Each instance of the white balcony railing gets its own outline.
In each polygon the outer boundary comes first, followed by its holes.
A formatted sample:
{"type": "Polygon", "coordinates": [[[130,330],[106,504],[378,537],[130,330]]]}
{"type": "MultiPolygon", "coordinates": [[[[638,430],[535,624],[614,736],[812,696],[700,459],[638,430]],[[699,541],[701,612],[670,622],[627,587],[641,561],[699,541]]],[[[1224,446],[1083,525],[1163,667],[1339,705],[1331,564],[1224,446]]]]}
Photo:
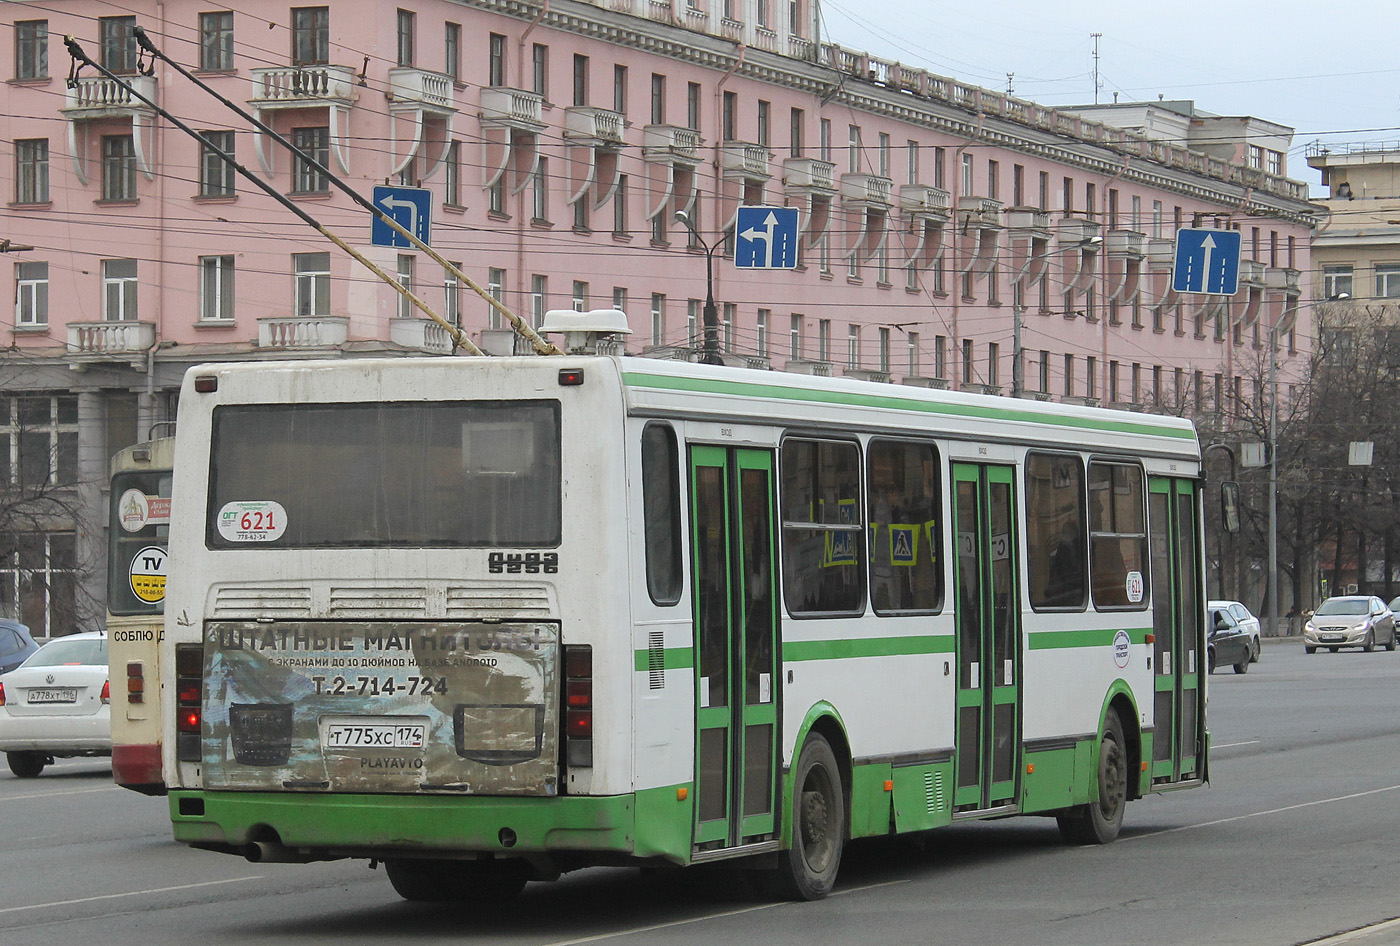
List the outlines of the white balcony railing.
{"type": "Polygon", "coordinates": [[[576,106],[566,109],[565,137],[596,143],[620,145],[623,141],[624,119],[621,113],[599,108],[583,106],[576,106]]]}
{"type": "Polygon", "coordinates": [[[951,210],[951,194],[944,188],[914,184],[901,186],[899,192],[901,209],[910,213],[940,214],[946,217],[951,210]]]}
{"type": "Polygon", "coordinates": [[[67,345],[69,353],[83,355],[123,355],[147,351],[155,344],[155,324],[151,322],[125,321],[109,321],[90,323],[67,323],[67,345]]]}
{"type": "Polygon", "coordinates": [[[259,319],[258,344],[260,348],[292,349],[325,348],[339,346],[347,341],[349,319],[345,317],[322,316],[318,317],[275,317],[259,319]]]}
{"type": "Polygon", "coordinates": [[[353,100],[356,75],[350,67],[333,65],[309,65],[300,67],[265,68],[252,70],[253,94],[252,101],[262,107],[308,107],[331,102],[347,103],[353,100]]]}
{"type": "Polygon", "coordinates": [[[748,180],[768,180],[771,175],[769,169],[770,152],[766,147],[744,142],[731,141],[725,143],[722,150],[723,169],[727,177],[748,180]]]}
{"type": "Polygon", "coordinates": [[[105,77],[83,77],[65,93],[65,111],[76,112],[75,118],[90,117],[116,116],[138,109],[150,108],[133,94],[132,89],[150,99],[154,99],[156,92],[156,79],[152,76],[131,75],[123,77],[123,81],[119,82],[105,77]]]}
{"type": "Polygon", "coordinates": [[[834,192],[836,188],[833,162],[807,157],[784,159],[784,182],[788,188],[807,189],[817,191],[834,192]]]}
{"type": "Polygon", "coordinates": [[[451,354],[453,347],[451,337],[446,329],[438,323],[430,319],[412,318],[395,318],[390,323],[390,339],[396,344],[437,354],[451,354]]]}
{"type": "Polygon", "coordinates": [[[1051,224],[1051,213],[1032,208],[1014,207],[1007,210],[1005,216],[1005,222],[1008,229],[1017,230],[1049,231],[1051,224]]]}
{"type": "Polygon", "coordinates": [[[1241,259],[1239,266],[1239,272],[1238,277],[1241,284],[1261,287],[1265,285],[1265,265],[1259,261],[1241,259]]]}
{"type": "Polygon", "coordinates": [[[443,113],[455,112],[452,78],[447,75],[414,68],[403,67],[389,70],[389,97],[395,105],[412,105],[443,113]]]}
{"type": "Polygon", "coordinates": [[[536,133],[544,131],[543,110],[543,97],[536,92],[499,87],[486,87],[481,91],[482,120],[484,124],[536,133]]]}
{"type": "Polygon", "coordinates": [[[860,173],[841,175],[841,194],[844,199],[851,202],[890,207],[893,183],[890,178],[860,173]]]}
{"type": "Polygon", "coordinates": [[[699,133],[691,129],[668,125],[647,125],[644,130],[644,157],[651,160],[678,160],[698,164],[701,159],[699,154],[700,138],[699,133]]]}
{"type": "Polygon", "coordinates": [[[1109,230],[1106,236],[1105,248],[1109,254],[1117,256],[1125,256],[1140,258],[1145,255],[1147,247],[1147,239],[1146,234],[1136,231],[1128,230],[1109,230]]]}

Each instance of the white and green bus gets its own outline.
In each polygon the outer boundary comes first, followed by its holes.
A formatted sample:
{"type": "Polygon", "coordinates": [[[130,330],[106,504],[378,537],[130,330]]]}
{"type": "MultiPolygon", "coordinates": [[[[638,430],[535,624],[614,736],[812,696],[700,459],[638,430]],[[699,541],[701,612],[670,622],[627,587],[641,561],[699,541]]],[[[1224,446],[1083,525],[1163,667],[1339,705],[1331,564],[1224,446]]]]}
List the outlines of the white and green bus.
{"type": "Polygon", "coordinates": [[[560,357],[399,359],[211,365],[190,370],[181,392],[163,665],[170,694],[163,763],[175,838],[196,847],[264,860],[374,859],[408,900],[493,899],[588,865],[691,865],[728,859],[792,898],[817,899],[831,890],[846,841],[1009,815],[1054,816],[1067,840],[1101,844],[1117,836],[1128,800],[1205,781],[1201,461],[1195,429],[1182,419],[860,381],[582,353],[560,357]]]}

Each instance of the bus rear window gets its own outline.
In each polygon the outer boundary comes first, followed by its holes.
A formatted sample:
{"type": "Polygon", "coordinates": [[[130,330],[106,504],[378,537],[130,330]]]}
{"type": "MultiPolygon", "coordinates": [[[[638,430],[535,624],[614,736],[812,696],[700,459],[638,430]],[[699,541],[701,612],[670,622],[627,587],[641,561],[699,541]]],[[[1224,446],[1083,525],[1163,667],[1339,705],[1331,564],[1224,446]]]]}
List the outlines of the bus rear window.
{"type": "Polygon", "coordinates": [[[559,406],[555,401],[313,404],[230,406],[215,409],[205,542],[211,549],[265,545],[281,548],[360,547],[547,547],[559,544],[561,513],[559,406]]]}

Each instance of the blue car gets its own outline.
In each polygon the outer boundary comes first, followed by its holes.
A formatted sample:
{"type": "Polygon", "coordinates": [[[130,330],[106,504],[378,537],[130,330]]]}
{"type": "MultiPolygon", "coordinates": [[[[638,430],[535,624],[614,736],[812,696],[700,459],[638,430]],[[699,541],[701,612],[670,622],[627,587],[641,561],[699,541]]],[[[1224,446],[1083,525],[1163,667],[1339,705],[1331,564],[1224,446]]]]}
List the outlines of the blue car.
{"type": "Polygon", "coordinates": [[[29,656],[37,650],[38,646],[30,634],[26,625],[10,619],[0,619],[0,674],[13,670],[29,656]]]}

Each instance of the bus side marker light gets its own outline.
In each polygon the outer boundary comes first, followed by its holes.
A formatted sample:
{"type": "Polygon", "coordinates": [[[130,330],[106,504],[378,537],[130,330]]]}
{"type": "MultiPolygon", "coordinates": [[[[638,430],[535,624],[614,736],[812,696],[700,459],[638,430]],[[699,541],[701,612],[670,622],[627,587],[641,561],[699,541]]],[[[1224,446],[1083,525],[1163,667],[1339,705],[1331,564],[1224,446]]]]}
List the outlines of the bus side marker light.
{"type": "Polygon", "coordinates": [[[582,369],[560,369],[558,376],[558,384],[561,386],[581,386],[584,382],[584,373],[582,369]]]}
{"type": "Polygon", "coordinates": [[[1141,764],[1141,771],[1146,772],[1148,768],[1148,763],[1144,761],[1141,764]]]}
{"type": "Polygon", "coordinates": [[[1155,634],[1148,633],[1150,634],[1145,635],[1145,644],[1153,644],[1155,641],[1155,634]]]}
{"type": "Polygon", "coordinates": [[[893,788],[893,780],[884,780],[884,792],[892,792],[893,788]]]}
{"type": "Polygon", "coordinates": [[[679,787],[677,790],[677,801],[684,801],[688,799],[688,787],[679,787]]]}
{"type": "Polygon", "coordinates": [[[202,376],[194,378],[194,388],[197,393],[212,393],[217,391],[218,384],[218,380],[217,376],[202,376]]]}
{"type": "Polygon", "coordinates": [[[1035,770],[1035,766],[1034,763],[1029,763],[1026,768],[1027,774],[1033,774],[1035,770]]]}

